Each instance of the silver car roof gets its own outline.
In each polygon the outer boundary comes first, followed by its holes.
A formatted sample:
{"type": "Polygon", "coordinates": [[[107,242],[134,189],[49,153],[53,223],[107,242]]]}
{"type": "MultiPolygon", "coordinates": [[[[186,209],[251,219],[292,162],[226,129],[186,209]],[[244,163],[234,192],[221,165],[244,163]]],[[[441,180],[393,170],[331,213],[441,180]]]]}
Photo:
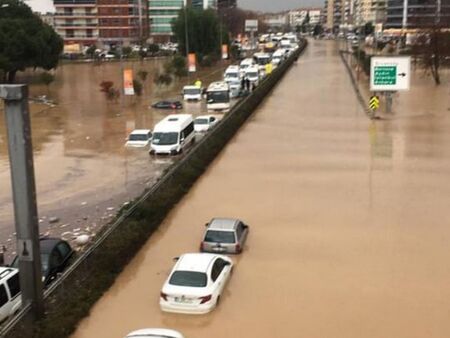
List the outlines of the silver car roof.
{"type": "Polygon", "coordinates": [[[210,222],[208,226],[208,229],[221,230],[235,230],[239,221],[238,219],[228,218],[215,218],[210,221],[210,222]]]}

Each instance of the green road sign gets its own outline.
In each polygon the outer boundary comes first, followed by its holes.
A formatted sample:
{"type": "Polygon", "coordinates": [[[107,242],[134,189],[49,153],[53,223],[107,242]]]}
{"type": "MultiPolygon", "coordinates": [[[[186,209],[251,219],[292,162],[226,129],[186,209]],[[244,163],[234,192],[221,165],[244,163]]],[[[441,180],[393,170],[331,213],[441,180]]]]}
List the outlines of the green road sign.
{"type": "Polygon", "coordinates": [[[377,85],[396,85],[397,81],[397,66],[375,66],[374,69],[374,84],[377,85]]]}

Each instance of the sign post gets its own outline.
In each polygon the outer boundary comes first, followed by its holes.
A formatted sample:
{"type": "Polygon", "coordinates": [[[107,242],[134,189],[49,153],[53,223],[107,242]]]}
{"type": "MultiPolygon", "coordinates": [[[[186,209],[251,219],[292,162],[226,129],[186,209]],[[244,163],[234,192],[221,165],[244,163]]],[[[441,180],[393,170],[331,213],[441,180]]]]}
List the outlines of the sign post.
{"type": "Polygon", "coordinates": [[[400,57],[396,56],[390,57],[381,57],[375,56],[371,58],[370,85],[370,90],[374,92],[385,92],[386,104],[386,112],[391,113],[393,100],[392,93],[398,91],[407,91],[410,87],[411,63],[411,58],[408,56],[400,57]]]}
{"type": "Polygon", "coordinates": [[[40,319],[44,315],[43,294],[40,248],[38,218],[33,158],[31,127],[28,105],[28,87],[24,85],[0,85],[0,99],[4,99],[9,154],[14,206],[15,224],[17,236],[17,252],[19,259],[19,273],[21,292],[22,306],[30,305],[35,319],[40,319]]]}

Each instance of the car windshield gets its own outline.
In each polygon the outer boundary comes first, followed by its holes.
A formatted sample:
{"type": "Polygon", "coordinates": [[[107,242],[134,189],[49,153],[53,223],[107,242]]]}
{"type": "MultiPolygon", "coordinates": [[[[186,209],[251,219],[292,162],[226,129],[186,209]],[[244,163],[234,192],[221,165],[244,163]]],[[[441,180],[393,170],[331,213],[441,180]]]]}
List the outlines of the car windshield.
{"type": "Polygon", "coordinates": [[[148,139],[149,138],[147,134],[131,134],[129,137],[129,141],[147,141],[148,139]]]}
{"type": "Polygon", "coordinates": [[[233,231],[222,231],[208,230],[206,233],[205,238],[205,242],[223,243],[228,244],[235,243],[235,236],[233,231]]]}
{"type": "Polygon", "coordinates": [[[205,287],[207,284],[207,277],[205,273],[193,271],[175,271],[170,278],[169,284],[178,286],[197,287],[205,287]]]}
{"type": "Polygon", "coordinates": [[[186,89],[184,90],[184,94],[189,95],[196,95],[201,94],[201,89],[199,88],[192,88],[190,89],[186,89]]]}
{"type": "Polygon", "coordinates": [[[197,124],[201,125],[208,124],[208,119],[204,118],[199,118],[195,119],[194,123],[197,124]]]}
{"type": "Polygon", "coordinates": [[[270,62],[270,58],[266,57],[260,57],[262,58],[257,58],[257,63],[260,65],[264,65],[270,62]]]}
{"type": "Polygon", "coordinates": [[[247,75],[252,78],[258,77],[258,73],[254,72],[248,72],[247,75]]]}
{"type": "Polygon", "coordinates": [[[238,73],[230,72],[228,73],[227,74],[226,72],[225,77],[232,78],[238,78],[238,73]]]}
{"type": "Polygon", "coordinates": [[[172,145],[177,143],[178,141],[178,133],[176,132],[169,132],[165,133],[161,132],[156,132],[155,134],[154,132],[152,144],[157,145],[172,145]]]}
{"type": "Polygon", "coordinates": [[[207,102],[210,103],[225,103],[229,102],[229,92],[227,91],[215,91],[213,92],[208,92],[207,95],[207,102]]]}

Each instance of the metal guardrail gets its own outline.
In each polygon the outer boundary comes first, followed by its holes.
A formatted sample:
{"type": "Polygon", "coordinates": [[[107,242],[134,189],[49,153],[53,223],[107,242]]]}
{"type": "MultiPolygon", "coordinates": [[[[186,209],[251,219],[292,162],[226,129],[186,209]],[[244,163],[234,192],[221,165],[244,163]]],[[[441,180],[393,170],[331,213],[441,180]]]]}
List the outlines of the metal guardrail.
{"type": "MultiPolygon", "coordinates": [[[[160,189],[169,183],[169,182],[178,171],[192,159],[200,149],[210,142],[223,128],[227,128],[227,122],[231,119],[236,118],[247,104],[256,106],[265,99],[259,99],[255,97],[259,91],[263,92],[272,90],[278,82],[271,84],[272,79],[277,76],[281,79],[284,74],[303,51],[306,47],[307,43],[305,39],[300,46],[299,50],[280,66],[273,71],[272,75],[266,77],[255,90],[252,94],[240,100],[212,131],[208,133],[187,152],[180,160],[170,167],[166,173],[147,191],[140,196],[129,208],[119,210],[120,216],[112,223],[105,225],[103,232],[100,232],[94,243],[73,262],[68,268],[44,293],[44,300],[46,300],[61,288],[64,288],[65,281],[69,278],[79,269],[83,269],[83,265],[88,259],[105,241],[115,231],[153,195],[160,189]],[[259,100],[254,103],[251,100],[259,100]]],[[[32,321],[29,317],[30,311],[30,306],[26,306],[15,316],[4,325],[0,332],[0,338],[6,338],[18,326],[27,327],[29,333],[32,338],[33,326],[32,321]]],[[[245,118],[251,115],[250,111],[245,118]]]]}

